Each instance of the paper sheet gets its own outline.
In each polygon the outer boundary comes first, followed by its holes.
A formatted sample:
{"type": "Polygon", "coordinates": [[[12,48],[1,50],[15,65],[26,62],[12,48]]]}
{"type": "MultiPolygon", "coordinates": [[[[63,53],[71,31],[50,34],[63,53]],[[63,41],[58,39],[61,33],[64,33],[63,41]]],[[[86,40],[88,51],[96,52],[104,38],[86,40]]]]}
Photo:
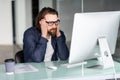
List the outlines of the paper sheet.
{"type": "Polygon", "coordinates": [[[21,73],[34,72],[38,72],[39,70],[33,66],[29,64],[19,64],[15,66],[15,73],[21,73]]]}

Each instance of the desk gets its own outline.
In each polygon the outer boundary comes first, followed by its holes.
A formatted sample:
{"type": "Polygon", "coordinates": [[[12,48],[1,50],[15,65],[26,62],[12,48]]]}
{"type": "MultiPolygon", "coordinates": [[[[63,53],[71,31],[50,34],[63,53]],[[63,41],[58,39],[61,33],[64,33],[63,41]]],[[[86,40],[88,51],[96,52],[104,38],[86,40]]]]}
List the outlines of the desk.
{"type": "MultiPolygon", "coordinates": [[[[0,67],[0,80],[42,80],[40,79],[45,80],[62,80],[60,79],[65,80],[98,80],[109,79],[114,78],[114,72],[112,68],[106,69],[100,69],[86,68],[85,66],[84,71],[84,76],[82,76],[81,71],[81,66],[74,67],[72,68],[67,68],[60,65],[68,62],[66,61],[53,61],[55,62],[43,63],[45,62],[39,63],[23,63],[26,64],[30,64],[40,70],[37,72],[32,72],[19,74],[15,73],[14,75],[6,75],[5,70],[4,64],[1,64],[0,67]],[[53,70],[46,68],[46,65],[52,65],[50,64],[57,66],[58,68],[57,70],[53,70]]],[[[117,74],[116,75],[117,78],[120,78],[120,63],[114,61],[115,65],[115,69],[117,74]]],[[[94,61],[90,61],[92,62],[87,62],[90,63],[94,63],[94,61]]]]}

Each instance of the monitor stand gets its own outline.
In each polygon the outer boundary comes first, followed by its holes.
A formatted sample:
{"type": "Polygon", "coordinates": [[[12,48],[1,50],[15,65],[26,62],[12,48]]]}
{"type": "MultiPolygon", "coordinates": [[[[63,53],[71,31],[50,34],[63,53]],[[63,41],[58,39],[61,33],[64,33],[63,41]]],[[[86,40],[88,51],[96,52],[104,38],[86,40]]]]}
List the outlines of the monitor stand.
{"type": "Polygon", "coordinates": [[[111,54],[108,44],[106,37],[100,37],[102,38],[98,38],[98,40],[100,51],[100,57],[96,58],[98,59],[98,63],[101,65],[102,65],[103,70],[104,69],[112,67],[114,68],[114,64],[111,54]]]}
{"type": "MultiPolygon", "coordinates": [[[[104,69],[113,67],[111,68],[114,68],[114,64],[110,51],[107,41],[108,40],[104,37],[99,37],[101,38],[98,38],[99,47],[100,51],[100,55],[95,55],[99,57],[97,57],[98,61],[98,65],[97,66],[99,65],[104,69]]],[[[79,66],[83,66],[83,65],[87,64],[87,61],[82,61],[84,62],[72,63],[63,64],[60,66],[64,66],[68,68],[79,66]]]]}

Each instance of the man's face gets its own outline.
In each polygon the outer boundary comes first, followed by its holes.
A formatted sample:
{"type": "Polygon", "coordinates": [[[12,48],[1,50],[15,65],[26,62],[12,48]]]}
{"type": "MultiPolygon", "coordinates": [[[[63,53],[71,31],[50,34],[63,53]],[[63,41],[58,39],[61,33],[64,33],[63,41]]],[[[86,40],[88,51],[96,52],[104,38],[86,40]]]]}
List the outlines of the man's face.
{"type": "Polygon", "coordinates": [[[57,15],[52,14],[49,14],[45,15],[45,21],[47,25],[48,29],[48,34],[52,35],[50,36],[55,36],[57,31],[57,28],[59,24],[59,20],[57,16],[57,15]]]}

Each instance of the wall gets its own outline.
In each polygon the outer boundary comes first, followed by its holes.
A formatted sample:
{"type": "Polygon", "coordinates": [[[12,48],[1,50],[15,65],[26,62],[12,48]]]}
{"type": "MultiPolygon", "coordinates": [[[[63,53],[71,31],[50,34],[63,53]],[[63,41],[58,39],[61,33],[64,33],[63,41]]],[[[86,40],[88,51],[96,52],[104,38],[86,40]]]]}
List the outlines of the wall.
{"type": "MultiPolygon", "coordinates": [[[[3,63],[5,59],[12,58],[13,58],[15,53],[19,50],[21,49],[16,46],[13,46],[13,35],[12,20],[12,10],[11,5],[12,7],[11,2],[13,0],[0,0],[0,63],[3,63]]],[[[14,0],[15,2],[16,8],[15,6],[16,12],[15,11],[16,15],[15,20],[16,24],[15,22],[16,32],[16,40],[17,44],[24,44],[22,43],[23,39],[23,34],[26,28],[30,27],[32,23],[31,6],[31,0],[14,0]]],[[[21,47],[22,49],[22,46],[21,47]]]]}
{"type": "Polygon", "coordinates": [[[15,14],[16,18],[16,26],[15,24],[16,28],[16,44],[21,45],[23,44],[23,36],[24,32],[27,28],[32,26],[32,13],[31,4],[31,0],[16,0],[16,5],[15,9],[16,7],[15,12],[16,16],[15,14]]]}
{"type": "Polygon", "coordinates": [[[61,21],[60,22],[60,29],[63,30],[67,38],[67,41],[70,41],[71,39],[72,31],[73,23],[74,13],[82,12],[81,11],[81,0],[57,0],[57,6],[56,6],[59,13],[59,16],[61,21]]]}
{"type": "Polygon", "coordinates": [[[40,10],[44,7],[53,7],[53,0],[39,0],[39,10],[40,10]]]}
{"type": "Polygon", "coordinates": [[[12,30],[12,18],[11,5],[11,0],[0,0],[0,45],[12,45],[13,43],[12,30]]]}
{"type": "MultiPolygon", "coordinates": [[[[22,40],[23,38],[23,34],[26,29],[27,28],[31,26],[32,26],[32,20],[31,5],[31,0],[15,0],[16,5],[15,8],[15,14],[16,14],[15,16],[16,20],[15,18],[16,22],[15,24],[16,30],[16,43],[19,44],[23,44],[22,40]]],[[[0,41],[0,45],[12,45],[13,43],[13,35],[12,20],[12,11],[11,4],[11,0],[0,0],[0,12],[1,10],[0,17],[0,38],[1,36],[0,41]]]]}

